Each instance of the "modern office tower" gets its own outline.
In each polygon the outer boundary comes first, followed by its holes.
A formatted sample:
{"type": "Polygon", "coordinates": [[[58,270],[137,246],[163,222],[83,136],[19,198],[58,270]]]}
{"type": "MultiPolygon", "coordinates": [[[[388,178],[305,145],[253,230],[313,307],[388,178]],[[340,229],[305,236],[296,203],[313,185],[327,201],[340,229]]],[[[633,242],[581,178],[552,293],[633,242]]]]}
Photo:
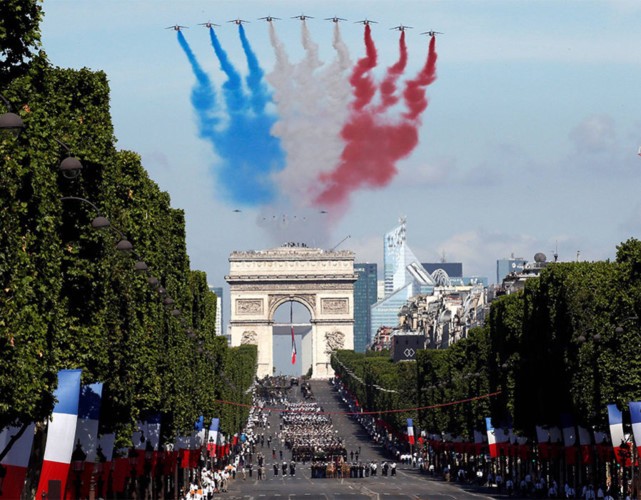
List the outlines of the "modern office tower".
{"type": "Polygon", "coordinates": [[[370,306],[377,301],[377,264],[363,263],[354,263],[354,273],[359,277],[354,284],[354,352],[365,352],[367,346],[369,342],[370,328],[371,327],[370,306]]]}
{"type": "Polygon", "coordinates": [[[385,296],[371,307],[371,316],[370,339],[374,337],[378,329],[383,326],[396,326],[398,322],[398,313],[402,305],[411,297],[420,293],[432,293],[436,282],[416,257],[406,243],[406,219],[402,218],[399,225],[384,236],[384,260],[385,296]]]}
{"type": "Polygon", "coordinates": [[[516,257],[515,258],[513,254],[510,258],[498,259],[497,262],[497,279],[496,283],[500,285],[505,277],[509,274],[513,272],[519,273],[523,272],[528,261],[521,257],[516,257]]]}
{"type": "Polygon", "coordinates": [[[216,302],[216,311],[215,332],[216,336],[222,335],[223,315],[223,291],[222,287],[217,287],[209,286],[209,290],[215,293],[217,297],[216,302]]]}

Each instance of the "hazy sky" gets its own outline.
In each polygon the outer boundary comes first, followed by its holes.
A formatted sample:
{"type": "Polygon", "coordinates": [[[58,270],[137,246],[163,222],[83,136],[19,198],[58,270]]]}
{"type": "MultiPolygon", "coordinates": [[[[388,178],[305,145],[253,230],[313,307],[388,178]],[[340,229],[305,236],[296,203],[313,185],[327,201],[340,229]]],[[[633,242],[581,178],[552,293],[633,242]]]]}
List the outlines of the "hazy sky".
{"type": "MultiPolygon", "coordinates": [[[[641,157],[636,155],[641,139],[641,1],[420,0],[285,1],[44,0],[43,46],[53,65],[106,71],[111,89],[111,110],[119,148],[139,152],[152,178],[171,195],[172,206],[186,210],[188,251],[193,268],[207,271],[211,285],[223,286],[231,250],[268,249],[286,241],[303,241],[312,246],[331,248],[348,235],[352,236],[339,248],[355,250],[357,261],[382,263],[383,235],[407,215],[407,240],[421,261],[463,261],[465,275],[483,275],[495,280],[497,259],[513,254],[530,259],[540,250],[550,257],[557,244],[560,260],[596,260],[614,257],[617,244],[641,233],[641,157]],[[332,159],[327,133],[334,126],[337,141],[345,115],[325,112],[326,84],[344,90],[350,70],[325,70],[337,61],[337,52],[332,45],[333,23],[321,19],[335,15],[349,19],[339,27],[352,65],[365,54],[363,26],[352,21],[373,18],[372,36],[378,51],[378,66],[371,72],[376,83],[398,59],[400,33],[389,28],[403,23],[415,28],[406,31],[408,62],[398,87],[424,67],[430,38],[419,34],[430,29],[445,32],[436,39],[437,79],[425,91],[430,106],[421,114],[417,147],[395,165],[398,171],[384,187],[356,190],[342,206],[327,208],[327,215],[305,204],[305,196],[274,204],[244,205],[229,195],[220,174],[224,160],[210,140],[203,138],[191,94],[197,79],[174,30],[163,29],[176,23],[190,27],[181,32],[220,99],[226,78],[213,51],[209,32],[197,23],[215,22],[218,40],[243,80],[249,71],[236,24],[226,22],[239,17],[249,21],[244,31],[267,80],[269,95],[293,98],[286,86],[296,81],[309,104],[286,119],[287,110],[270,102],[264,110],[280,127],[289,126],[288,156],[275,180],[277,188],[292,193],[303,183],[314,184],[313,168],[332,159]],[[284,18],[273,25],[293,71],[290,80],[277,80],[275,49],[270,42],[269,24],[256,18],[269,15],[284,18]],[[307,21],[308,41],[318,45],[318,69],[305,74],[300,21],[289,18],[302,13],[316,17],[307,21]]],[[[252,155],[241,143],[235,153],[252,155]]],[[[222,126],[227,117],[217,109],[222,126]]]]}

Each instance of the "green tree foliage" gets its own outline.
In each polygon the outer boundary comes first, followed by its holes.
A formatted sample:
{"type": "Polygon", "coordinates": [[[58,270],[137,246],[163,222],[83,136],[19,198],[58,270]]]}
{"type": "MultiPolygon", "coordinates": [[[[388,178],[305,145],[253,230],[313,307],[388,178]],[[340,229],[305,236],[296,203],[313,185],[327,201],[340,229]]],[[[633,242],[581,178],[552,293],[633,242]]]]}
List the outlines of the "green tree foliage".
{"type": "MultiPolygon", "coordinates": [[[[83,368],[83,383],[103,382],[103,424],[117,432],[120,444],[127,445],[134,422],[148,411],[162,411],[166,439],[190,432],[197,417],[220,416],[219,398],[246,402],[255,371],[255,348],[228,349],[224,338],[215,337],[216,297],[208,288],[205,273],[190,270],[186,249],[184,212],[171,207],[170,199],[149,177],[136,153],[116,150],[109,110],[109,90],[105,73],[51,67],[43,55],[35,55],[23,74],[11,80],[4,93],[16,106],[27,128],[19,138],[0,136],[0,389],[0,429],[12,424],[45,420],[51,414],[57,371],[66,368],[83,368]],[[82,160],[82,175],[72,180],[63,178],[57,170],[58,163],[70,152],[82,160]],[[99,214],[110,219],[111,229],[92,230],[91,221],[99,214]],[[134,254],[124,255],[115,248],[121,237],[133,243],[134,254]],[[149,272],[135,272],[134,263],[141,258],[149,266],[149,272]],[[150,276],[157,278],[162,288],[150,287],[150,276]]],[[[235,411],[232,420],[221,425],[237,428],[248,411],[235,411]]]]}
{"type": "Polygon", "coordinates": [[[415,410],[404,412],[389,412],[395,410],[406,408],[411,409],[416,408],[417,394],[416,371],[416,363],[412,361],[400,363],[393,363],[387,351],[382,353],[369,352],[364,354],[351,351],[339,350],[332,354],[332,368],[345,384],[347,388],[356,398],[365,411],[380,412],[379,417],[400,432],[404,431],[407,418],[416,418],[417,414],[415,410]]]}
{"type": "Polygon", "coordinates": [[[40,46],[40,37],[39,24],[43,15],[41,6],[42,0],[3,0],[0,5],[0,88],[4,88],[6,84],[27,70],[29,61],[33,53],[40,46]]]}

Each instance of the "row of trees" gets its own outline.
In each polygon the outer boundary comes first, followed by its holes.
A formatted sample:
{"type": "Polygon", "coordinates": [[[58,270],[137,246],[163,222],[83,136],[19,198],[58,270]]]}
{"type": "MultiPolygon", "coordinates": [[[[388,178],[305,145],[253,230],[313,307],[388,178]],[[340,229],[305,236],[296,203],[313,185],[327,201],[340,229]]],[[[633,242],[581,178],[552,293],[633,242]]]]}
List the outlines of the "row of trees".
{"type": "MultiPolygon", "coordinates": [[[[492,416],[495,426],[513,425],[516,431],[536,442],[535,426],[559,426],[561,413],[571,415],[575,423],[590,428],[607,429],[607,404],[617,404],[621,410],[641,398],[641,334],[639,327],[641,309],[641,242],[632,239],[618,246],[616,262],[551,263],[538,278],[528,280],[522,292],[500,297],[491,304],[489,319],[485,326],[471,330],[468,336],[447,349],[419,351],[415,362],[393,364],[389,358],[338,351],[333,359],[333,367],[366,410],[388,411],[400,408],[425,408],[415,412],[419,428],[436,433],[446,432],[472,440],[474,430],[485,430],[485,417],[492,416]],[[460,404],[448,405],[454,401],[467,401],[460,404]],[[395,391],[381,392],[377,387],[395,391]]],[[[386,414],[385,418],[402,430],[407,413],[386,414]]]]}
{"type": "Polygon", "coordinates": [[[53,408],[57,371],[67,368],[82,368],[83,383],[104,382],[102,424],[119,435],[118,445],[128,445],[135,421],[147,411],[162,411],[165,438],[190,432],[198,416],[221,417],[222,432],[235,433],[247,411],[222,405],[217,400],[250,401],[246,391],[252,383],[256,360],[256,347],[228,348],[224,338],[215,337],[216,296],[209,290],[205,273],[190,269],[185,240],[184,212],[171,207],[169,196],[150,179],[136,153],[117,150],[109,110],[109,89],[105,73],[52,67],[43,51],[34,54],[39,38],[37,27],[41,12],[37,2],[9,0],[0,6],[2,51],[1,92],[26,124],[21,136],[0,135],[0,365],[0,430],[12,425],[46,421],[53,408]],[[57,165],[69,152],[82,160],[82,175],[67,180],[58,172],[57,165]],[[112,228],[95,231],[90,224],[97,215],[108,217],[112,228]],[[131,241],[134,251],[124,256],[115,245],[123,237],[131,241]],[[148,271],[136,270],[135,262],[146,262],[148,271]]]}

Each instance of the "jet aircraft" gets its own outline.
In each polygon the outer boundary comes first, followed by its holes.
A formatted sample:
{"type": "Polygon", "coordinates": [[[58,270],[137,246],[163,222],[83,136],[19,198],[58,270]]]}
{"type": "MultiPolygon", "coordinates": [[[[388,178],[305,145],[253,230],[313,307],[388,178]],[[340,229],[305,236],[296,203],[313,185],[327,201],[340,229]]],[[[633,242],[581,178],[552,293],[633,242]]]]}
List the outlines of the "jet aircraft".
{"type": "Polygon", "coordinates": [[[368,25],[372,23],[377,23],[377,21],[373,21],[366,18],[366,19],[360,21],[354,22],[356,23],[365,24],[363,25],[368,25]]]}
{"type": "Polygon", "coordinates": [[[436,35],[437,34],[443,34],[442,32],[432,31],[428,31],[420,34],[423,35],[427,35],[431,37],[436,35]]]}
{"type": "Polygon", "coordinates": [[[188,27],[186,26],[176,25],[172,25],[174,26],[171,26],[164,29],[172,29],[175,31],[179,31],[182,29],[188,29],[188,27]]]}
{"type": "Polygon", "coordinates": [[[219,27],[220,25],[213,23],[210,21],[209,21],[205,23],[201,23],[198,25],[204,26],[207,28],[211,28],[215,26],[215,27],[219,27]]]}
{"type": "Polygon", "coordinates": [[[293,18],[291,19],[298,19],[302,21],[304,21],[307,19],[313,18],[312,16],[308,16],[303,14],[300,15],[291,17],[293,18]]]}
{"type": "Polygon", "coordinates": [[[400,25],[389,29],[393,30],[404,31],[407,29],[412,29],[412,27],[403,25],[402,24],[400,25]]]}
{"type": "Polygon", "coordinates": [[[237,18],[238,19],[227,21],[230,23],[234,23],[238,25],[241,25],[243,23],[248,23],[248,21],[237,18]]]}
{"type": "Polygon", "coordinates": [[[278,18],[270,16],[266,16],[266,17],[259,18],[259,20],[264,20],[271,23],[274,20],[280,20],[280,18],[278,18]]]}
{"type": "Polygon", "coordinates": [[[329,20],[335,23],[338,23],[340,21],[347,21],[347,19],[341,18],[334,16],[335,17],[327,18],[324,20],[329,20]]]}

